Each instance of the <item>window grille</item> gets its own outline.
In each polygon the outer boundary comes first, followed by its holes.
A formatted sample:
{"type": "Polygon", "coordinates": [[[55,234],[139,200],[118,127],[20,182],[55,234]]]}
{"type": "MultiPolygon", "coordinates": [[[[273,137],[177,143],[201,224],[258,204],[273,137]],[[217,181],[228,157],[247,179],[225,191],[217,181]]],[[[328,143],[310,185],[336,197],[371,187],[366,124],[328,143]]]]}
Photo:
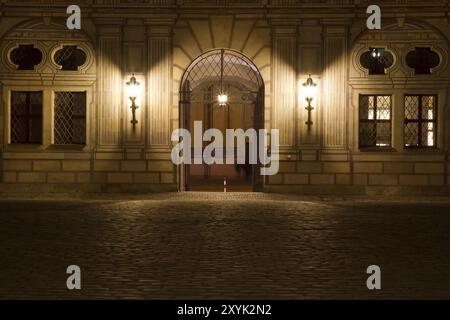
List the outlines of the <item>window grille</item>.
{"type": "Polygon", "coordinates": [[[405,95],[405,116],[404,139],[405,147],[409,148],[414,147],[436,147],[437,116],[437,96],[433,95],[405,95]]]}
{"type": "Polygon", "coordinates": [[[11,103],[10,142],[13,144],[42,144],[42,120],[43,122],[42,113],[42,92],[11,91],[11,103]]]}
{"type": "MultiPolygon", "coordinates": [[[[258,92],[263,84],[258,71],[245,57],[227,51],[223,56],[223,78],[225,83],[236,82],[236,79],[242,79],[247,86],[248,91],[258,92]]],[[[186,83],[189,83],[189,90],[205,84],[209,85],[213,83],[218,84],[220,83],[222,74],[221,65],[221,53],[219,50],[201,58],[195,65],[183,78],[183,90],[185,89],[186,83]]]]}
{"type": "Polygon", "coordinates": [[[370,48],[369,51],[362,54],[360,59],[361,65],[365,68],[369,70],[369,75],[386,75],[386,69],[392,66],[394,62],[394,58],[392,54],[382,48],[370,48]]]}
{"type": "Polygon", "coordinates": [[[54,56],[54,60],[56,64],[61,65],[61,70],[68,71],[77,71],[79,67],[83,65],[86,61],[86,55],[84,51],[80,49],[75,46],[63,46],[63,48],[57,51],[54,56]]]}
{"type": "Polygon", "coordinates": [[[406,64],[410,67],[414,69],[416,75],[427,74],[431,74],[431,70],[436,67],[440,64],[440,59],[439,55],[435,52],[430,49],[432,48],[415,48],[415,50],[408,53],[406,57],[406,64]]]}
{"type": "Polygon", "coordinates": [[[42,60],[42,53],[39,49],[35,49],[33,45],[20,45],[11,51],[10,58],[11,62],[15,64],[19,70],[34,70],[35,66],[39,64],[42,60]]]}
{"type": "Polygon", "coordinates": [[[387,95],[360,95],[359,102],[359,144],[360,148],[373,147],[391,147],[391,96],[387,95]]]}
{"type": "Polygon", "coordinates": [[[54,143],[58,145],[64,145],[79,144],[84,145],[86,142],[86,92],[55,92],[55,110],[54,143]]]}

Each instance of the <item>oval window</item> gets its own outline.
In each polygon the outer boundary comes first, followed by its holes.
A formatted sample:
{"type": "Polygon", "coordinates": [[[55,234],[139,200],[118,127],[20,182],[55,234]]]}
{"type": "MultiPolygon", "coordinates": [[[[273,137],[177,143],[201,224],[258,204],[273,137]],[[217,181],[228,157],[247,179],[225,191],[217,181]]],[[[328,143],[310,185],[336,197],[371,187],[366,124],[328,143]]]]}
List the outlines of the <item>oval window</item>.
{"type": "Polygon", "coordinates": [[[43,56],[41,51],[32,45],[20,45],[11,51],[10,55],[10,59],[12,63],[16,65],[19,70],[34,70],[35,66],[39,64],[42,60],[43,56]]]}
{"type": "Polygon", "coordinates": [[[68,71],[77,71],[79,67],[83,65],[86,61],[86,55],[84,51],[80,49],[76,46],[64,46],[55,53],[54,58],[55,63],[61,66],[61,70],[68,71]]]}
{"type": "Polygon", "coordinates": [[[393,65],[394,59],[392,54],[382,48],[370,48],[369,51],[365,52],[361,55],[360,62],[363,67],[369,71],[369,75],[385,75],[387,69],[393,65]]]}
{"type": "Polygon", "coordinates": [[[422,48],[416,47],[415,50],[409,52],[406,57],[406,63],[409,67],[414,69],[416,74],[431,74],[431,70],[439,65],[440,61],[439,55],[435,52],[430,49],[432,48],[422,48]]]}

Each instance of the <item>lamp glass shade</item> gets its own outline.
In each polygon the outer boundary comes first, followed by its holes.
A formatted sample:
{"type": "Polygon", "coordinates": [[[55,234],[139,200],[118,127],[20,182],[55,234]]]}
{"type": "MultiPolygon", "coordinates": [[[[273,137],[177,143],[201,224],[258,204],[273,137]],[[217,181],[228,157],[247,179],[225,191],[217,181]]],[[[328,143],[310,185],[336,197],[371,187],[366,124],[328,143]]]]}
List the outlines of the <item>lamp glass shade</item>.
{"type": "Polygon", "coordinates": [[[313,100],[317,95],[317,85],[310,76],[309,76],[307,80],[303,85],[304,89],[304,94],[307,99],[313,100]]]}
{"type": "Polygon", "coordinates": [[[140,84],[133,75],[128,83],[127,81],[127,93],[129,98],[134,98],[134,99],[138,97],[140,88],[140,84]]]}
{"type": "Polygon", "coordinates": [[[310,99],[314,99],[316,97],[317,93],[317,87],[315,86],[305,86],[304,89],[304,93],[306,98],[310,99]]]}

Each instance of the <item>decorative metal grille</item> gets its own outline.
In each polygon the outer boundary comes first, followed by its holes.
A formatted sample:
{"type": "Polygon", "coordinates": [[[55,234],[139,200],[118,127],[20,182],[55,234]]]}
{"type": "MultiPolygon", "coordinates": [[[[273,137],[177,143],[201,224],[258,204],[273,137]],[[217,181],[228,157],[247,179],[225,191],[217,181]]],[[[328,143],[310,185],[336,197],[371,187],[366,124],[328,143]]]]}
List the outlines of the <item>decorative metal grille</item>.
{"type": "MultiPolygon", "coordinates": [[[[193,62],[183,76],[180,88],[180,107],[182,111],[181,119],[183,128],[191,128],[193,121],[199,117],[206,120],[206,128],[214,127],[222,130],[235,126],[227,115],[235,108],[241,108],[242,118],[245,111],[243,107],[251,109],[253,116],[244,126],[252,127],[257,130],[264,127],[264,84],[260,73],[251,61],[244,56],[232,50],[217,49],[203,54],[193,62]],[[226,94],[228,98],[228,104],[216,108],[219,94],[226,94]],[[192,108],[190,103],[194,104],[192,108]]],[[[185,190],[192,190],[198,182],[191,170],[198,169],[186,164],[184,174],[185,190]]],[[[253,174],[253,187],[254,191],[260,191],[264,182],[263,177],[258,174],[253,174]]],[[[203,174],[209,177],[211,173],[211,167],[204,165],[203,174]]],[[[256,164],[252,169],[254,173],[259,172],[256,164]]],[[[215,168],[216,173],[220,168],[215,168]]]]}
{"type": "Polygon", "coordinates": [[[81,144],[86,144],[86,92],[55,92],[55,135],[54,139],[56,144],[60,145],[81,144]]]}
{"type": "MultiPolygon", "coordinates": [[[[224,83],[232,83],[241,86],[245,86],[246,91],[259,92],[263,84],[261,76],[255,66],[243,56],[231,51],[226,51],[223,57],[223,75],[224,83]]],[[[199,86],[209,86],[212,84],[219,84],[221,77],[221,50],[215,50],[201,57],[195,62],[193,63],[193,67],[186,73],[182,81],[183,85],[182,96],[187,83],[189,83],[189,91],[199,86]]]]}
{"type": "Polygon", "coordinates": [[[391,147],[391,96],[361,95],[359,101],[359,144],[361,148],[368,147],[391,147]]]}
{"type": "Polygon", "coordinates": [[[433,95],[405,95],[405,126],[404,133],[405,147],[436,147],[437,116],[437,96],[433,95]]]}
{"type": "Polygon", "coordinates": [[[394,62],[394,58],[392,54],[385,50],[381,48],[373,48],[368,51],[362,54],[360,59],[361,65],[365,68],[369,70],[369,75],[382,75],[386,74],[386,69],[392,66],[394,62]]]}
{"type": "Polygon", "coordinates": [[[62,66],[60,70],[69,71],[77,71],[79,67],[83,65],[86,61],[86,55],[84,51],[80,49],[75,46],[63,46],[63,48],[59,50],[55,53],[54,58],[55,63],[62,66]]]}
{"type": "Polygon", "coordinates": [[[39,49],[35,49],[33,45],[19,45],[18,47],[12,50],[10,54],[10,58],[11,62],[15,64],[19,70],[34,70],[34,67],[39,64],[42,60],[42,53],[39,49]]]}
{"type": "Polygon", "coordinates": [[[10,138],[12,144],[42,144],[42,92],[11,91],[11,125],[10,138]]]}

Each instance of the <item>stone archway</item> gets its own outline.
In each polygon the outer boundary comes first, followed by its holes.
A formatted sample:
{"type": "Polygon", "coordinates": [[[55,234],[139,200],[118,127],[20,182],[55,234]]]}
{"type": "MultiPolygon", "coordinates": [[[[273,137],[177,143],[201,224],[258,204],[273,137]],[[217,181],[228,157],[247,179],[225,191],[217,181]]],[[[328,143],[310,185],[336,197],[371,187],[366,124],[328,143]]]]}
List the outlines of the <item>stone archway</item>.
{"type": "MultiPolygon", "coordinates": [[[[179,97],[180,115],[180,127],[194,132],[194,121],[201,121],[203,130],[212,129],[218,129],[225,136],[226,129],[243,129],[243,131],[250,129],[258,130],[264,128],[264,82],[258,69],[252,61],[239,52],[228,49],[217,49],[206,52],[193,61],[187,69],[182,78],[179,97]],[[220,104],[217,97],[221,94],[226,94],[228,103],[220,104]]],[[[262,189],[263,180],[259,173],[258,166],[248,164],[248,150],[247,149],[245,164],[215,164],[211,165],[201,164],[187,164],[181,170],[180,189],[188,191],[219,191],[223,189],[223,181],[226,176],[228,191],[258,191],[262,189]]],[[[196,154],[193,149],[192,154],[196,154]]]]}

